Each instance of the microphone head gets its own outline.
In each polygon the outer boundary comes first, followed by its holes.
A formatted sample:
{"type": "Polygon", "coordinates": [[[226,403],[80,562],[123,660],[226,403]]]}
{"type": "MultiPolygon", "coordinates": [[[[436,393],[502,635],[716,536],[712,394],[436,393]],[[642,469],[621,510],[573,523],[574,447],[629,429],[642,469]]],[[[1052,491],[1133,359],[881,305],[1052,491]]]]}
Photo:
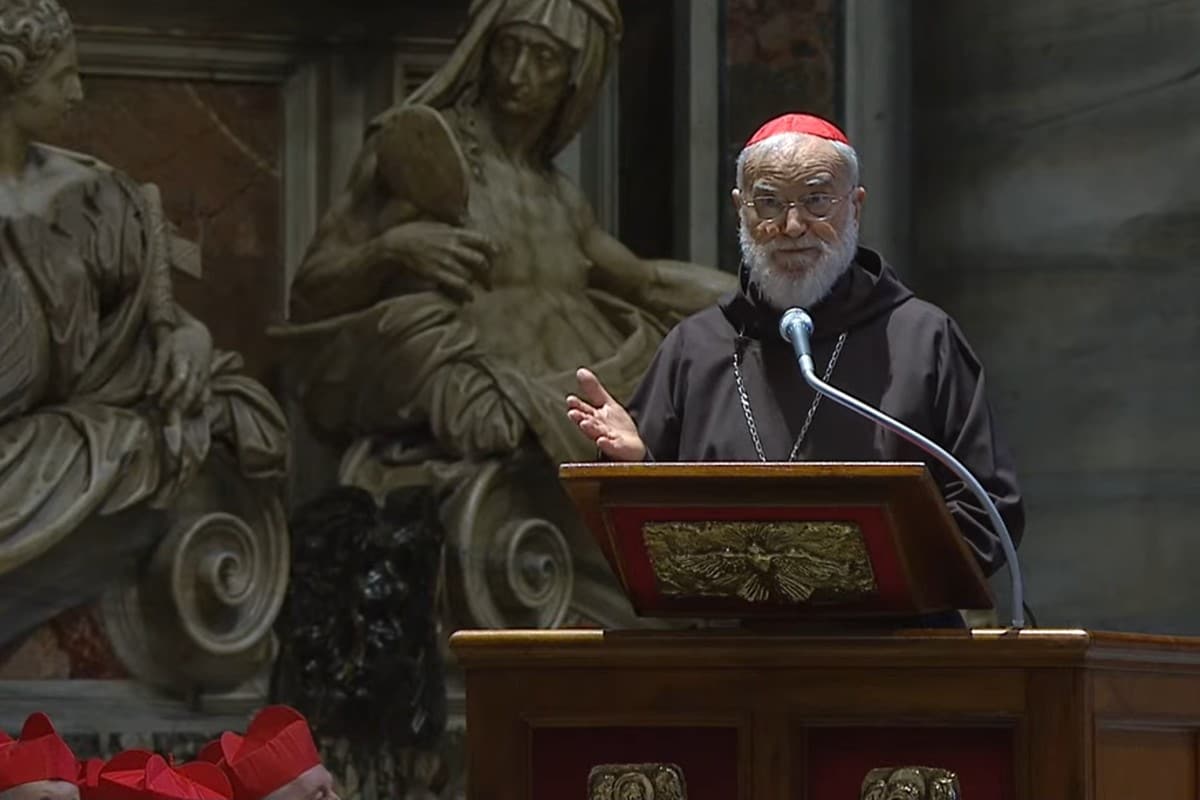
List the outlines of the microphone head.
{"type": "Polygon", "coordinates": [[[803,309],[796,306],[785,311],[782,316],[780,321],[779,330],[781,337],[786,341],[793,341],[790,332],[794,326],[799,325],[807,335],[811,335],[814,328],[810,315],[803,309]]]}

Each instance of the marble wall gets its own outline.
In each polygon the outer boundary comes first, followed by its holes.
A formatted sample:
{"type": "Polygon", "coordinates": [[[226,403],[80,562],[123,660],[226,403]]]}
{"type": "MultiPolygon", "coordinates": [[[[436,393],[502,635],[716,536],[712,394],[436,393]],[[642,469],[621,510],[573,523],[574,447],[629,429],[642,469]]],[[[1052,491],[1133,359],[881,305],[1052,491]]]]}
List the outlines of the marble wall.
{"type": "Polygon", "coordinates": [[[281,90],[278,85],[184,81],[148,78],[88,77],[85,63],[85,99],[55,144],[89,153],[127,172],[137,180],[159,185],[167,218],[178,226],[181,234],[202,247],[202,276],[172,273],[178,301],[212,330],[216,347],[240,351],[246,361],[248,373],[268,385],[272,385],[272,348],[265,335],[266,326],[283,318],[285,290],[283,268],[280,257],[282,110],[281,90]]]}
{"type": "Polygon", "coordinates": [[[987,365],[992,400],[1015,451],[1028,499],[1029,525],[1022,551],[1030,601],[1042,624],[1200,634],[1200,537],[1196,536],[1200,497],[1200,430],[1195,411],[1200,389],[1200,273],[1195,266],[1200,250],[1200,4],[1143,0],[1024,0],[1002,3],[926,0],[914,5],[913,268],[909,273],[925,294],[955,314],[987,365]]]}

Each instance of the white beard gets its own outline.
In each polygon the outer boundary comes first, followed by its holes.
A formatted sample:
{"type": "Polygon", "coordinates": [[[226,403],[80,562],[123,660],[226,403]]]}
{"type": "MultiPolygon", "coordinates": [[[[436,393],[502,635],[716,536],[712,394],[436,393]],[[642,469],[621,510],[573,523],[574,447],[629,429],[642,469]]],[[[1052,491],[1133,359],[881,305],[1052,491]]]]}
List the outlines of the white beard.
{"type": "Polygon", "coordinates": [[[859,223],[856,218],[851,217],[837,242],[832,245],[810,234],[800,239],[777,237],[761,244],[754,241],[745,222],[740,225],[739,238],[744,262],[748,268],[750,281],[757,287],[763,299],[775,309],[782,311],[792,307],[810,308],[828,295],[837,281],[852,263],[858,246],[859,223]],[[773,255],[779,248],[796,246],[815,247],[820,251],[815,259],[805,254],[773,255]]]}

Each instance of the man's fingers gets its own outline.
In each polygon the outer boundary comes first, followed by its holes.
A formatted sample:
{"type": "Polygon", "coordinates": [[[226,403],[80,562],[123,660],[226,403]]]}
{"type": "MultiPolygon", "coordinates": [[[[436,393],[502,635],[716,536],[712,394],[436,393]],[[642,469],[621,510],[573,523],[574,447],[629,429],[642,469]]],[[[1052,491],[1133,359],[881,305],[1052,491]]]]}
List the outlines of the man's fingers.
{"type": "Polygon", "coordinates": [[[593,418],[589,418],[583,420],[578,423],[580,430],[586,435],[594,440],[601,438],[610,438],[612,432],[609,427],[593,418]]]}
{"type": "Polygon", "coordinates": [[[596,414],[596,409],[583,401],[575,395],[569,395],[566,400],[567,405],[569,410],[576,410],[588,414],[596,414]]]}
{"type": "Polygon", "coordinates": [[[593,373],[585,368],[580,368],[576,375],[580,388],[580,392],[592,406],[598,407],[615,402],[611,396],[593,373]]]}

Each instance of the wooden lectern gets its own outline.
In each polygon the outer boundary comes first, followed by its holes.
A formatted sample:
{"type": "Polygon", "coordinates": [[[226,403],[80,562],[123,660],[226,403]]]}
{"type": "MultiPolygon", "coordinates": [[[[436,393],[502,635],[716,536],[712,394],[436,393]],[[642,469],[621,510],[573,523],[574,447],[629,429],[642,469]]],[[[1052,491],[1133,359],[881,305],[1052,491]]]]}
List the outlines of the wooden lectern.
{"type": "Polygon", "coordinates": [[[920,465],[595,465],[564,467],[563,479],[639,613],[700,618],[735,617],[716,626],[676,631],[484,631],[455,633],[451,644],[466,676],[469,796],[474,800],[762,800],[890,800],[894,797],[981,800],[1169,799],[1200,798],[1200,641],[1077,631],[865,631],[859,616],[886,617],[987,603],[986,587],[949,520],[920,465]],[[836,634],[810,632],[813,619],[845,626],[836,634]],[[775,620],[768,630],[752,626],[761,619],[775,620]]]}

